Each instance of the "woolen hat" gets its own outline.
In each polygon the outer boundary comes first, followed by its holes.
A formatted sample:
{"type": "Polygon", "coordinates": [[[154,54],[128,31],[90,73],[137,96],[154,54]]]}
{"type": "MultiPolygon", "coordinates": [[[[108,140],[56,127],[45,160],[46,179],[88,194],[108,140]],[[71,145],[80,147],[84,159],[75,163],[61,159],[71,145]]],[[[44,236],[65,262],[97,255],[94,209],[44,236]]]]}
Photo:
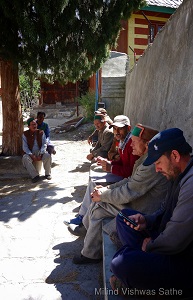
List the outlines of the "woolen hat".
{"type": "Polygon", "coordinates": [[[114,126],[121,127],[127,126],[125,125],[130,126],[130,121],[128,117],[124,115],[119,115],[115,117],[112,124],[108,127],[111,128],[114,126]]]}
{"type": "Polygon", "coordinates": [[[148,146],[148,156],[144,162],[143,165],[147,166],[152,164],[158,160],[164,153],[170,150],[174,150],[192,153],[192,149],[191,146],[187,143],[183,134],[183,131],[178,128],[171,128],[163,131],[154,136],[150,142],[148,146]]]}
{"type": "Polygon", "coordinates": [[[101,121],[101,122],[105,122],[104,117],[104,115],[95,115],[94,118],[94,120],[98,120],[97,119],[101,121]]]}
{"type": "Polygon", "coordinates": [[[147,141],[150,141],[159,131],[151,127],[138,123],[139,124],[136,124],[131,133],[134,136],[139,137],[147,141]]]}
{"type": "Polygon", "coordinates": [[[32,117],[28,119],[27,122],[28,126],[30,126],[30,123],[35,119],[32,117]]]}

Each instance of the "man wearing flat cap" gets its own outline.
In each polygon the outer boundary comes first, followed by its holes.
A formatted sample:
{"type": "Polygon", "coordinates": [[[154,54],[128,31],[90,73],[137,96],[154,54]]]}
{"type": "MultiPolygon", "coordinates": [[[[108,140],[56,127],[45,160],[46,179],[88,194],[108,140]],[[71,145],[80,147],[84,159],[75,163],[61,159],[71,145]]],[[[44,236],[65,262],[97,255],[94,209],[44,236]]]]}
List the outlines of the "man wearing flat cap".
{"type": "Polygon", "coordinates": [[[164,291],[169,290],[176,293],[167,295],[179,297],[193,296],[193,191],[193,159],[190,154],[193,148],[187,143],[182,131],[178,128],[172,128],[163,131],[154,136],[149,144],[148,151],[148,156],[144,162],[144,166],[154,166],[157,173],[163,174],[168,180],[172,180],[173,184],[171,189],[164,200],[160,208],[152,214],[142,214],[136,211],[130,210],[123,210],[124,214],[137,223],[136,228],[123,218],[117,217],[117,231],[121,242],[123,246],[114,256],[111,265],[111,269],[114,274],[110,280],[113,290],[118,283],[120,287],[127,289],[133,288],[147,290],[149,289],[154,291],[154,295],[164,295],[164,291]]]}
{"type": "Polygon", "coordinates": [[[27,170],[31,178],[33,183],[37,182],[41,179],[39,175],[41,167],[41,163],[43,163],[43,165],[45,172],[45,179],[50,180],[51,178],[51,155],[46,151],[47,147],[47,143],[46,138],[44,131],[37,129],[37,124],[35,119],[30,117],[27,121],[28,127],[29,129],[23,132],[22,139],[22,143],[23,153],[22,162],[24,166],[27,170]]]}
{"type": "Polygon", "coordinates": [[[92,203],[83,219],[83,223],[86,230],[86,235],[84,241],[84,246],[80,255],[73,258],[73,263],[78,264],[97,263],[102,259],[102,221],[106,218],[112,218],[112,220],[103,227],[103,229],[109,234],[116,230],[115,218],[120,210],[124,208],[140,209],[145,213],[149,213],[154,211],[159,207],[161,202],[167,191],[169,182],[165,179],[163,175],[155,172],[154,166],[144,166],[143,163],[147,156],[148,144],[150,139],[158,133],[157,130],[141,124],[137,124],[132,132],[132,141],[131,145],[133,149],[133,154],[141,157],[135,162],[132,174],[131,176],[106,187],[96,186],[91,195],[93,203],[92,203]]]}
{"type": "MultiPolygon", "coordinates": [[[[99,115],[103,117],[104,117],[104,119],[109,125],[113,123],[113,122],[107,113],[106,109],[102,108],[97,108],[99,109],[94,112],[94,115],[99,115]]],[[[96,129],[91,133],[93,134],[89,135],[88,139],[88,143],[93,145],[94,148],[94,146],[98,140],[98,130],[96,129]]]]}
{"type": "Polygon", "coordinates": [[[108,152],[112,144],[114,136],[113,133],[112,129],[109,129],[109,126],[107,122],[105,121],[104,116],[105,115],[95,115],[94,118],[94,125],[95,127],[98,131],[98,140],[95,146],[90,152],[91,153],[87,155],[87,159],[91,161],[96,157],[99,156],[106,158],[108,157],[108,152]]]}

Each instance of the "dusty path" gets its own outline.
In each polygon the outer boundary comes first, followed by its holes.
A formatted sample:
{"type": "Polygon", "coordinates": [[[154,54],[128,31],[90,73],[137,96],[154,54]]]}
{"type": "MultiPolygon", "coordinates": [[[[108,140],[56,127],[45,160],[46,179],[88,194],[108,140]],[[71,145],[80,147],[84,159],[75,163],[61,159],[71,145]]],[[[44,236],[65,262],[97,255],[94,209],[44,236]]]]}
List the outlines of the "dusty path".
{"type": "MultiPolygon", "coordinates": [[[[67,228],[63,223],[63,219],[74,217],[82,200],[88,180],[88,174],[90,163],[85,159],[89,149],[87,142],[87,137],[91,130],[91,126],[83,125],[71,132],[51,135],[52,140],[56,146],[57,154],[53,156],[52,179],[50,182],[44,180],[37,184],[32,184],[30,179],[25,177],[19,178],[15,176],[11,178],[0,178],[0,241],[1,245],[0,250],[0,294],[2,299],[7,300],[52,300],[103,299],[103,296],[97,295],[96,289],[102,288],[102,263],[96,265],[78,266],[72,264],[72,258],[74,254],[79,254],[83,244],[83,239],[72,235],[68,232],[67,228]]],[[[8,164],[7,169],[12,167],[8,164]]]]}

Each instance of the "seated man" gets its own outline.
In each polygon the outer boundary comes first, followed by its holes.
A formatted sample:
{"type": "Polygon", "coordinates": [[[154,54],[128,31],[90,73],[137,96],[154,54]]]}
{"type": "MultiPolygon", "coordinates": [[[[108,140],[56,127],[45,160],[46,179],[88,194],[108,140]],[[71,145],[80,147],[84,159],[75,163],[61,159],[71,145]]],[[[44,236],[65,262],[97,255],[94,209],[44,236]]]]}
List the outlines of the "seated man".
{"type": "Polygon", "coordinates": [[[129,118],[123,115],[119,115],[114,118],[113,124],[108,127],[113,127],[113,131],[116,136],[117,139],[119,139],[119,153],[120,159],[115,161],[110,161],[106,159],[99,157],[97,157],[97,161],[99,165],[101,165],[103,170],[119,176],[122,176],[124,178],[131,176],[134,164],[134,163],[139,157],[140,156],[132,155],[133,150],[131,146],[131,129],[130,122],[129,118]]]}
{"type": "Polygon", "coordinates": [[[38,112],[37,115],[37,121],[36,119],[37,125],[37,129],[43,130],[45,134],[47,142],[47,150],[49,154],[54,154],[55,156],[56,152],[54,148],[54,145],[51,143],[50,138],[50,130],[48,124],[44,122],[45,114],[44,112],[38,112]]]}
{"type": "MultiPolygon", "coordinates": [[[[100,115],[104,116],[105,121],[106,121],[110,126],[113,122],[109,116],[107,115],[107,111],[103,108],[98,108],[98,110],[94,112],[94,115],[100,115]]],[[[92,145],[94,145],[92,144],[96,145],[96,143],[98,140],[98,131],[96,128],[88,138],[88,143],[92,145]]]]}
{"type": "MultiPolygon", "coordinates": [[[[87,231],[84,241],[84,245],[80,256],[75,256],[73,262],[77,264],[98,263],[102,258],[102,221],[106,218],[113,218],[113,222],[115,222],[115,217],[120,210],[124,208],[131,208],[142,211],[145,213],[150,213],[159,207],[161,202],[167,191],[169,182],[165,179],[163,175],[155,172],[154,166],[143,166],[143,163],[147,156],[148,143],[153,136],[158,133],[158,131],[149,127],[139,124],[137,124],[132,132],[132,146],[134,155],[139,155],[140,157],[135,163],[131,177],[126,178],[114,184],[104,187],[100,186],[96,187],[91,195],[93,201],[83,219],[83,223],[87,231]]],[[[105,231],[109,233],[116,230],[116,227],[112,225],[112,220],[106,226],[105,231]],[[114,228],[108,228],[109,225],[114,228]]]]}
{"type": "Polygon", "coordinates": [[[124,213],[137,223],[136,227],[117,216],[117,229],[120,240],[123,246],[114,256],[111,265],[111,269],[114,274],[110,280],[113,290],[116,284],[122,285],[123,290],[139,289],[154,291],[154,295],[164,295],[165,291],[169,291],[176,294],[166,294],[175,297],[189,295],[193,290],[193,203],[193,159],[190,155],[192,148],[186,141],[181,130],[177,128],[171,128],[161,132],[152,139],[149,144],[148,157],[144,162],[144,166],[149,166],[153,164],[157,172],[161,173],[169,180],[173,179],[173,186],[162,204],[161,208],[150,215],[143,214],[130,210],[123,210],[124,213]]]}
{"type": "MultiPolygon", "coordinates": [[[[111,175],[106,174],[104,175],[100,173],[96,176],[98,173],[90,171],[91,175],[89,176],[91,177],[80,209],[79,214],[76,218],[71,220],[68,224],[72,224],[81,225],[83,217],[86,213],[92,201],[90,195],[97,183],[101,182],[101,180],[105,178],[108,183],[119,181],[124,178],[131,176],[135,162],[139,157],[139,156],[132,154],[133,150],[131,146],[131,129],[130,122],[129,118],[123,115],[120,115],[115,117],[112,125],[114,133],[119,141],[119,153],[120,159],[116,161],[111,161],[111,175]]],[[[68,229],[72,230],[73,225],[68,229]]],[[[91,168],[92,170],[92,165],[91,168]]]]}
{"type": "Polygon", "coordinates": [[[110,149],[108,152],[108,160],[112,161],[113,160],[115,161],[120,159],[119,150],[118,152],[119,144],[119,140],[114,131],[113,129],[114,134],[114,138],[110,149]]]}
{"type": "Polygon", "coordinates": [[[40,180],[39,172],[40,170],[41,164],[39,163],[43,162],[43,166],[45,170],[45,178],[49,180],[51,179],[51,158],[50,154],[46,152],[47,145],[46,141],[46,137],[43,131],[38,129],[37,128],[37,124],[34,118],[29,118],[27,121],[28,126],[29,130],[24,131],[22,137],[23,150],[24,154],[22,158],[22,161],[25,168],[26,168],[32,179],[33,184],[34,183],[40,180]]]}
{"type": "Polygon", "coordinates": [[[91,161],[96,157],[99,156],[103,156],[101,157],[107,158],[108,154],[108,152],[112,144],[114,136],[113,133],[112,129],[109,129],[109,126],[107,122],[105,121],[104,116],[100,115],[95,115],[94,118],[94,124],[96,128],[98,131],[98,140],[95,147],[91,150],[91,153],[87,155],[87,159],[91,161]]]}

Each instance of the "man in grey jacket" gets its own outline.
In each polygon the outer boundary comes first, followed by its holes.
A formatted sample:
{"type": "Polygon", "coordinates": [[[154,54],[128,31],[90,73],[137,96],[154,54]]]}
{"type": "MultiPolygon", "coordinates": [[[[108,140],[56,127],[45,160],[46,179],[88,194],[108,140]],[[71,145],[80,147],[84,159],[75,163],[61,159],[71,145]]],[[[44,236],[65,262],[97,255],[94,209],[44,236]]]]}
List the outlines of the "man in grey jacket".
{"type": "Polygon", "coordinates": [[[117,216],[117,231],[122,244],[124,245],[115,255],[112,261],[111,268],[114,274],[110,279],[113,290],[118,283],[123,283],[127,295],[128,289],[151,290],[156,295],[176,296],[175,297],[188,295],[193,292],[193,191],[193,159],[190,155],[192,148],[186,141],[181,130],[177,128],[171,128],[161,132],[152,139],[149,144],[148,156],[144,163],[144,166],[155,165],[156,172],[162,173],[167,179],[174,181],[170,192],[167,196],[160,209],[151,215],[145,215],[129,210],[123,210],[124,213],[137,223],[137,227],[117,216]]]}
{"type": "Polygon", "coordinates": [[[155,172],[154,166],[143,166],[143,163],[147,156],[148,143],[153,136],[158,133],[158,131],[149,127],[139,124],[137,124],[132,132],[132,142],[133,154],[141,157],[135,163],[131,177],[122,180],[114,184],[104,187],[100,186],[96,187],[91,195],[93,201],[83,219],[83,223],[87,231],[82,251],[80,256],[75,256],[73,262],[77,264],[98,263],[102,258],[102,220],[106,218],[114,218],[120,210],[127,207],[142,211],[145,213],[151,213],[160,206],[160,204],[167,191],[168,183],[164,176],[155,172]]]}

